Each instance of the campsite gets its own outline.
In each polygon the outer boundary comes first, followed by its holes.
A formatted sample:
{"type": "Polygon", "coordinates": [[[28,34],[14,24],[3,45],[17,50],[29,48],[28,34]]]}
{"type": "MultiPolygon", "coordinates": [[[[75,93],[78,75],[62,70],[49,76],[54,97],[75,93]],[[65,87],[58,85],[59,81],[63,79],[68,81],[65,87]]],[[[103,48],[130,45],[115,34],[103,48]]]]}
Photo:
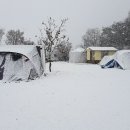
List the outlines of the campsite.
{"type": "Polygon", "coordinates": [[[0,0],[0,73],[0,130],[130,130],[130,0],[63,0],[0,0]]]}

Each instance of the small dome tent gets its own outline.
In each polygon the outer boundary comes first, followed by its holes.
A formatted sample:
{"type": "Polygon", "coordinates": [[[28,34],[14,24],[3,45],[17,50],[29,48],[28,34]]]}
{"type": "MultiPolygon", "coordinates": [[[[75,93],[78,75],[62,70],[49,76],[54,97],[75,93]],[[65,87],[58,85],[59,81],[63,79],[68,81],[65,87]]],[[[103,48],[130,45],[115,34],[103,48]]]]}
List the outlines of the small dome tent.
{"type": "Polygon", "coordinates": [[[117,51],[114,55],[110,56],[106,56],[101,60],[100,64],[102,68],[118,68],[126,70],[130,70],[130,50],[119,50],[121,51],[117,51]]]}
{"type": "Polygon", "coordinates": [[[25,80],[34,79],[41,76],[45,70],[45,59],[44,50],[42,46],[26,45],[1,45],[0,50],[0,80],[7,81],[12,81],[25,80]]]}
{"type": "Polygon", "coordinates": [[[86,54],[85,49],[81,48],[76,48],[78,49],[71,50],[69,54],[69,62],[72,63],[86,63],[86,54]]]}

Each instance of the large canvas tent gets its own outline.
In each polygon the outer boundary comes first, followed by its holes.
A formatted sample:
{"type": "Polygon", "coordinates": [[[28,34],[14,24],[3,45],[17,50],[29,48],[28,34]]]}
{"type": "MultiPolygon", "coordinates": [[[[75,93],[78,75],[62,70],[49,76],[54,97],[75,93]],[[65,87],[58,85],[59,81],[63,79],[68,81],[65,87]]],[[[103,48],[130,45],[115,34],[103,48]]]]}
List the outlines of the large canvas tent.
{"type": "Polygon", "coordinates": [[[119,50],[121,51],[117,51],[114,55],[110,56],[106,56],[101,60],[100,64],[102,68],[119,68],[127,70],[130,70],[130,50],[119,50]]]}
{"type": "Polygon", "coordinates": [[[72,63],[85,63],[86,61],[86,54],[85,49],[81,48],[76,48],[78,49],[71,50],[69,54],[69,62],[72,63]]]}
{"type": "Polygon", "coordinates": [[[39,46],[29,45],[1,45],[0,48],[0,80],[8,81],[12,81],[25,80],[34,79],[41,76],[45,70],[45,61],[44,50],[43,48],[39,46]]]}

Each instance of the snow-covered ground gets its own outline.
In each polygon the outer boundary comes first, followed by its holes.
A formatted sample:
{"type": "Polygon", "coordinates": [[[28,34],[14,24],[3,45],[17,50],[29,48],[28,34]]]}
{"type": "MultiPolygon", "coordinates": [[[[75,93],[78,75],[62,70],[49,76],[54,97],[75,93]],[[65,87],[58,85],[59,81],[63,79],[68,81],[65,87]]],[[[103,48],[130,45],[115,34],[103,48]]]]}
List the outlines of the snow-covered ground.
{"type": "Polygon", "coordinates": [[[81,64],[73,64],[61,62],[57,62],[52,64],[53,73],[48,73],[47,77],[43,77],[39,79],[30,82],[10,83],[0,83],[0,130],[130,130],[130,70],[110,69],[101,69],[99,65],[81,64]]]}

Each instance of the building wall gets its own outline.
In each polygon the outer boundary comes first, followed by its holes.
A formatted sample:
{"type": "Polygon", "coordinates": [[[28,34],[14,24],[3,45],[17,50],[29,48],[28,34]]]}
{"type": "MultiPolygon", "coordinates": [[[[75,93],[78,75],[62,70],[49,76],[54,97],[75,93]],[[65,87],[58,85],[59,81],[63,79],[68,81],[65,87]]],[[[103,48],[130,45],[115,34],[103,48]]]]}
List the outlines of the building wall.
{"type": "Polygon", "coordinates": [[[93,51],[89,49],[87,49],[87,62],[88,62],[92,63],[90,62],[94,63],[94,61],[100,61],[101,59],[101,51],[93,51]]]}
{"type": "Polygon", "coordinates": [[[87,60],[90,60],[90,49],[87,49],[87,60]]]}
{"type": "Polygon", "coordinates": [[[99,63],[97,62],[101,61],[102,58],[106,55],[112,55],[117,51],[112,51],[106,50],[108,51],[101,51],[99,50],[95,51],[97,50],[93,51],[88,48],[87,51],[87,62],[92,63],[99,63]]]}
{"type": "Polygon", "coordinates": [[[108,55],[113,55],[116,51],[110,51],[109,50],[108,55]]]}
{"type": "Polygon", "coordinates": [[[96,59],[97,61],[101,60],[101,51],[94,51],[94,57],[93,55],[95,61],[96,59]]]}
{"type": "Polygon", "coordinates": [[[101,60],[104,56],[108,55],[112,55],[117,51],[111,51],[107,50],[109,51],[94,51],[95,55],[94,53],[94,60],[101,60]]]}

